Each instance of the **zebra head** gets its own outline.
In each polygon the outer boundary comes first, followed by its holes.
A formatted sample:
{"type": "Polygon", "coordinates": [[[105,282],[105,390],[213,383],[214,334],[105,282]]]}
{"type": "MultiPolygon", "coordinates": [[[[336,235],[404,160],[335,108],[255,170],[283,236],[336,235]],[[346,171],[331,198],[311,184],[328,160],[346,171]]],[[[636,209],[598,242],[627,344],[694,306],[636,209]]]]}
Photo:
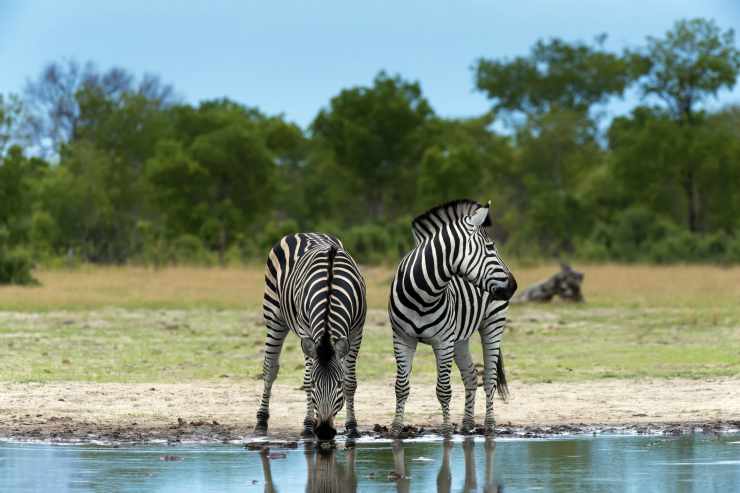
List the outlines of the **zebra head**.
{"type": "Polygon", "coordinates": [[[344,386],[345,368],[343,360],[349,350],[349,345],[346,338],[341,338],[332,344],[328,329],[321,337],[318,344],[308,337],[302,339],[302,351],[313,360],[310,375],[310,379],[312,387],[311,398],[316,414],[316,422],[314,428],[314,433],[319,440],[331,440],[337,435],[333,420],[344,405],[344,386]]]}
{"type": "Polygon", "coordinates": [[[492,294],[494,300],[508,301],[513,295],[517,288],[517,282],[509,269],[498,254],[495,244],[486,231],[484,227],[490,225],[489,213],[491,204],[489,200],[487,205],[464,217],[458,222],[460,235],[456,235],[463,243],[460,249],[461,253],[457,265],[457,273],[465,277],[478,287],[492,294]]]}

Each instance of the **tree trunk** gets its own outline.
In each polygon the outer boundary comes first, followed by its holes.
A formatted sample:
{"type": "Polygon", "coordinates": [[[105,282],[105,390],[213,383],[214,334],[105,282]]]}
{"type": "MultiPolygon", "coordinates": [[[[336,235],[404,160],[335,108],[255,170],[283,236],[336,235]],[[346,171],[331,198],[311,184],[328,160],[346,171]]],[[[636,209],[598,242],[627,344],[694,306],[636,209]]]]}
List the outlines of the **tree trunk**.
{"type": "Polygon", "coordinates": [[[696,184],[693,170],[688,170],[684,183],[684,187],[687,198],[688,226],[690,232],[694,233],[698,231],[698,210],[696,184]]]}
{"type": "MultiPolygon", "coordinates": [[[[692,162],[688,162],[687,170],[684,182],[684,188],[687,199],[688,227],[690,232],[694,233],[698,231],[698,202],[696,184],[695,170],[692,162]]],[[[695,121],[692,109],[693,100],[689,96],[682,107],[683,119],[679,122],[680,126],[685,127],[689,130],[693,126],[695,121]]],[[[690,133],[685,137],[692,138],[693,134],[690,133]]]]}
{"type": "Polygon", "coordinates": [[[225,267],[225,259],[226,239],[227,235],[226,234],[226,228],[222,223],[221,225],[219,236],[219,243],[218,250],[219,262],[220,266],[225,267]]]}

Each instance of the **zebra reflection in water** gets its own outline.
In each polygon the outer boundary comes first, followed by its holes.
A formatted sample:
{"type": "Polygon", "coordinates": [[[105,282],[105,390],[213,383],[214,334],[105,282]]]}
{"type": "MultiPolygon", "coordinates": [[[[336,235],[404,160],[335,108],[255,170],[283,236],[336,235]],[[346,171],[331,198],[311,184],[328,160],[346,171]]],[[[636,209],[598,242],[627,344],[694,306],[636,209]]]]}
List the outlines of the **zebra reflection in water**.
{"type": "MultiPolygon", "coordinates": [[[[353,442],[349,442],[345,445],[346,451],[345,460],[337,461],[335,450],[324,451],[307,442],[304,453],[306,462],[307,476],[305,489],[306,493],[353,493],[364,490],[361,485],[359,489],[355,466],[356,449],[353,442]]],[[[462,493],[469,493],[481,491],[487,493],[503,493],[503,487],[494,481],[494,464],[495,442],[489,437],[484,444],[476,445],[474,438],[466,438],[462,443],[465,472],[462,493]],[[484,448],[484,472],[480,482],[476,465],[476,448],[484,448]]],[[[409,493],[415,490],[411,487],[412,482],[423,483],[425,478],[409,476],[406,466],[405,444],[400,440],[395,440],[392,445],[393,459],[393,474],[386,476],[389,470],[372,470],[370,475],[364,476],[371,482],[363,484],[368,487],[393,487],[388,481],[394,481],[397,493],[409,493]]],[[[450,464],[450,453],[455,445],[448,439],[441,444],[442,458],[437,475],[436,482],[438,493],[450,493],[452,489],[452,472],[450,464]]],[[[273,480],[268,454],[261,454],[261,458],[265,484],[264,493],[278,493],[280,490],[273,480]]]]}
{"type": "MultiPolygon", "coordinates": [[[[495,443],[492,438],[487,438],[483,446],[485,451],[485,465],[483,477],[483,484],[479,487],[476,468],[475,451],[476,445],[473,438],[466,438],[462,443],[464,458],[465,474],[462,492],[467,493],[482,491],[486,493],[503,493],[503,486],[494,482],[494,463],[495,443]]],[[[396,478],[396,489],[398,493],[410,493],[411,489],[411,482],[415,479],[407,475],[404,445],[400,439],[393,442],[394,471],[396,478]]],[[[445,440],[442,445],[442,461],[437,476],[437,493],[451,493],[452,477],[450,465],[450,452],[454,445],[450,440],[445,440]]]]}
{"type": "MultiPolygon", "coordinates": [[[[307,470],[306,493],[355,493],[357,489],[357,480],[355,472],[355,449],[352,442],[346,442],[346,464],[337,462],[335,450],[323,450],[314,446],[310,443],[306,443],[304,452],[307,470]]],[[[261,458],[265,484],[264,493],[278,493],[279,489],[273,480],[270,466],[270,462],[267,454],[261,454],[261,458]]]]}

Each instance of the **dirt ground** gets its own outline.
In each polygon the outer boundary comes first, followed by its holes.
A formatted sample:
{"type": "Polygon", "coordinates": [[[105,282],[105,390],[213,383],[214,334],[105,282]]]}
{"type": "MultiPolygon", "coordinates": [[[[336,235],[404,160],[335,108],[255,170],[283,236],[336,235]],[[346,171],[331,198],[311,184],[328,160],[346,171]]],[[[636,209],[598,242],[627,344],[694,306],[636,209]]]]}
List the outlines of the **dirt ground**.
{"type": "MultiPolygon", "coordinates": [[[[110,441],[183,440],[223,441],[249,439],[262,386],[260,381],[226,384],[206,382],[181,384],[0,383],[0,438],[71,441],[106,440],[110,441]]],[[[607,380],[567,383],[509,384],[512,396],[506,403],[497,400],[496,414],[499,434],[522,433],[526,435],[622,428],[640,431],[663,430],[683,432],[699,427],[712,430],[740,427],[740,379],[716,379],[704,381],[676,379],[636,380],[607,380]]],[[[304,392],[289,385],[276,383],[273,392],[270,427],[272,437],[298,438],[305,408],[304,392]]],[[[392,382],[363,384],[358,389],[356,408],[361,431],[371,432],[375,424],[388,425],[392,418],[394,403],[392,382]]],[[[407,408],[406,423],[432,429],[441,419],[432,384],[414,384],[407,408]]],[[[463,388],[454,389],[452,408],[453,419],[459,421],[462,413],[463,388]]],[[[480,388],[477,403],[477,419],[482,422],[484,399],[480,388]]],[[[337,422],[342,429],[342,414],[337,422]]]]}

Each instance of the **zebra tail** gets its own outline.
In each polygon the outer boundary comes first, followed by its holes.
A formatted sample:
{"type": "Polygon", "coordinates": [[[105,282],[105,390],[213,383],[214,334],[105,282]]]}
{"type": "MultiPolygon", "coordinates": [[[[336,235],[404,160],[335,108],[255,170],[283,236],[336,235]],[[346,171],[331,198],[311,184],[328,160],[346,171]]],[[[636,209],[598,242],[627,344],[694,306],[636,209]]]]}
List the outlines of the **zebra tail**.
{"type": "Polygon", "coordinates": [[[319,361],[325,362],[329,360],[333,354],[333,349],[331,345],[330,331],[329,328],[330,320],[331,298],[333,275],[334,261],[337,251],[336,246],[331,245],[328,251],[327,282],[326,301],[325,322],[323,335],[318,347],[317,352],[319,361]]]}
{"type": "Polygon", "coordinates": [[[497,390],[500,396],[504,401],[508,400],[509,392],[505,372],[504,366],[503,353],[501,349],[499,349],[499,355],[497,367],[496,371],[497,373],[497,390]]]}

